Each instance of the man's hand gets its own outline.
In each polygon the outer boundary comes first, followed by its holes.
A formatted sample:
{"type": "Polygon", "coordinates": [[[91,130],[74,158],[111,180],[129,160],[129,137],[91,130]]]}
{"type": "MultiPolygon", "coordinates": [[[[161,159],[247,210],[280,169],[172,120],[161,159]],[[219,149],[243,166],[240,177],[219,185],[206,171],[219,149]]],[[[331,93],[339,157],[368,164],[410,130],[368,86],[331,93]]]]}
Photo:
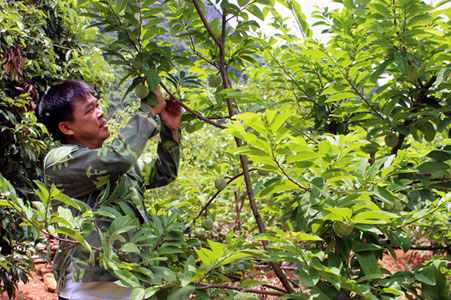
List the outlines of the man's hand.
{"type": "Polygon", "coordinates": [[[179,125],[181,120],[182,115],[182,111],[181,106],[175,99],[170,99],[166,101],[166,105],[164,110],[162,112],[161,117],[161,121],[167,125],[172,129],[174,138],[177,141],[179,141],[178,128],[179,125]]]}

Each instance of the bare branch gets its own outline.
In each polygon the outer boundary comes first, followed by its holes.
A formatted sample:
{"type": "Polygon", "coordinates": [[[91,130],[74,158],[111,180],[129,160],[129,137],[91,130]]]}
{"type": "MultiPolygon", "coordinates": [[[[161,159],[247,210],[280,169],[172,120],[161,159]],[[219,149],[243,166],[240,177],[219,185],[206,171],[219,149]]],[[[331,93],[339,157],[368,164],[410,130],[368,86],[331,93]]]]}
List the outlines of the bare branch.
{"type": "Polygon", "coordinates": [[[197,0],[192,0],[192,4],[193,3],[198,14],[205,27],[210,35],[219,47],[221,47],[221,43],[219,39],[213,31],[208,22],[206,18],[201,9],[197,0]]]}
{"type": "Polygon", "coordinates": [[[175,99],[185,110],[189,112],[195,116],[199,119],[204,121],[216,127],[221,129],[225,129],[226,127],[215,122],[205,117],[199,113],[193,110],[187,106],[171,92],[163,82],[160,82],[160,86],[169,94],[171,98],[175,99]]]}

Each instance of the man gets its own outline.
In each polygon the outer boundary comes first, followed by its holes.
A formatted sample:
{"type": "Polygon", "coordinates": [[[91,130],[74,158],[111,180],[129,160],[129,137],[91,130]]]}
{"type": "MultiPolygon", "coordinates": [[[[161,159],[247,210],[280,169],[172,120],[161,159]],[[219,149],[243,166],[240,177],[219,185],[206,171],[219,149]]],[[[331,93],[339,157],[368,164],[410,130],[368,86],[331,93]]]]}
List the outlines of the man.
{"type": "MultiPolygon", "coordinates": [[[[47,154],[44,164],[44,180],[48,188],[53,184],[70,197],[83,201],[94,211],[106,205],[124,204],[115,202],[123,200],[142,224],[149,222],[143,200],[143,192],[147,189],[166,185],[176,178],[179,160],[180,137],[178,128],[181,118],[181,107],[172,101],[167,104],[159,90],[154,91],[160,101],[153,107],[142,103],[137,112],[110,143],[103,143],[111,135],[95,95],[95,91],[87,84],[80,81],[68,80],[51,87],[43,97],[39,107],[39,116],[54,138],[61,141],[62,146],[52,150],[47,154]],[[148,140],[160,132],[160,141],[157,151],[157,157],[151,162],[140,158],[148,140]],[[105,202],[105,193],[117,186],[119,182],[126,184],[126,197],[105,202]],[[161,113],[161,118],[156,117],[161,113]]],[[[53,262],[55,274],[57,278],[60,299],[107,300],[129,299],[132,289],[124,288],[114,283],[117,279],[113,274],[103,268],[98,259],[100,255],[96,252],[94,264],[89,251],[80,245],[61,241],[53,262]]],[[[102,248],[100,238],[95,229],[83,236],[92,247],[102,248]]],[[[114,218],[96,216],[94,226],[105,232],[114,218]]],[[[72,208],[72,214],[81,213],[72,208]]],[[[119,249],[120,245],[114,244],[114,248],[119,249]]]]}

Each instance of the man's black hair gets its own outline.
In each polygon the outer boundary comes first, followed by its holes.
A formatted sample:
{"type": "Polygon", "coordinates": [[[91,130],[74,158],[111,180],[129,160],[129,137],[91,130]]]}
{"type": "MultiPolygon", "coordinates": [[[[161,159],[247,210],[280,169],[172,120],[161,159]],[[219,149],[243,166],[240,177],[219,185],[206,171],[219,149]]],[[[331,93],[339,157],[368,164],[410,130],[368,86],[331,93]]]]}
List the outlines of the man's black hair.
{"type": "Polygon", "coordinates": [[[95,90],[85,82],[74,80],[66,80],[50,88],[41,99],[39,106],[39,117],[41,121],[47,128],[55,140],[56,139],[63,143],[65,142],[65,135],[60,130],[58,126],[60,122],[73,121],[73,102],[79,100],[83,100],[89,95],[95,95],[95,90]]]}

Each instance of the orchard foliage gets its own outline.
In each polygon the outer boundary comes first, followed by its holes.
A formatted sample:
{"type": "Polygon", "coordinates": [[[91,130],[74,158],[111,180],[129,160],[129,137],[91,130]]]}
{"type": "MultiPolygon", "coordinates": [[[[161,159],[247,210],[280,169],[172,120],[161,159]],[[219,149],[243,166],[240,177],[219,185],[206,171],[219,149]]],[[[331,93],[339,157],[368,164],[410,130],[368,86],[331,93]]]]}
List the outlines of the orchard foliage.
{"type": "Polygon", "coordinates": [[[449,180],[451,152],[450,133],[450,25],[451,11],[444,1],[431,4],[416,0],[336,1],[343,5],[337,10],[322,9],[314,12],[314,17],[331,39],[326,42],[315,39],[302,11],[302,4],[292,0],[276,1],[291,11],[298,28],[292,30],[270,0],[210,1],[98,0],[77,2],[84,16],[91,18],[91,26],[98,27],[100,35],[90,42],[99,45],[110,63],[124,68],[121,84],[127,84],[124,98],[140,84],[155,90],[159,83],[172,98],[184,104],[185,148],[180,178],[167,189],[146,193],[152,220],[151,226],[141,226],[128,207],[119,201],[128,194],[123,184],[111,185],[102,199],[112,204],[94,213],[74,199],[67,198],[56,189],[47,191],[38,185],[35,192],[38,198],[28,207],[14,187],[2,179],[2,189],[8,191],[1,204],[26,216],[26,224],[49,235],[64,233],[76,243],[85,244],[83,234],[95,229],[89,221],[95,213],[114,218],[111,228],[103,234],[102,248],[85,247],[100,253],[101,263],[116,275],[120,284],[135,288],[132,299],[220,298],[252,299],[265,294],[289,299],[450,299],[450,243],[451,199],[449,180]],[[405,271],[393,273],[379,265],[384,253],[396,256],[395,249],[433,251],[432,259],[405,271]],[[261,267],[272,269],[280,282],[276,288],[258,277],[261,267]],[[277,35],[269,38],[259,31],[258,19],[270,18],[277,35]],[[56,213],[48,208],[54,200],[83,211],[76,219],[63,206],[56,213]],[[143,262],[139,264],[128,263],[125,255],[140,255],[143,262]],[[127,240],[121,233],[131,228],[137,228],[135,234],[127,240]],[[125,242],[122,248],[114,249],[111,245],[116,238],[125,242]]]}

